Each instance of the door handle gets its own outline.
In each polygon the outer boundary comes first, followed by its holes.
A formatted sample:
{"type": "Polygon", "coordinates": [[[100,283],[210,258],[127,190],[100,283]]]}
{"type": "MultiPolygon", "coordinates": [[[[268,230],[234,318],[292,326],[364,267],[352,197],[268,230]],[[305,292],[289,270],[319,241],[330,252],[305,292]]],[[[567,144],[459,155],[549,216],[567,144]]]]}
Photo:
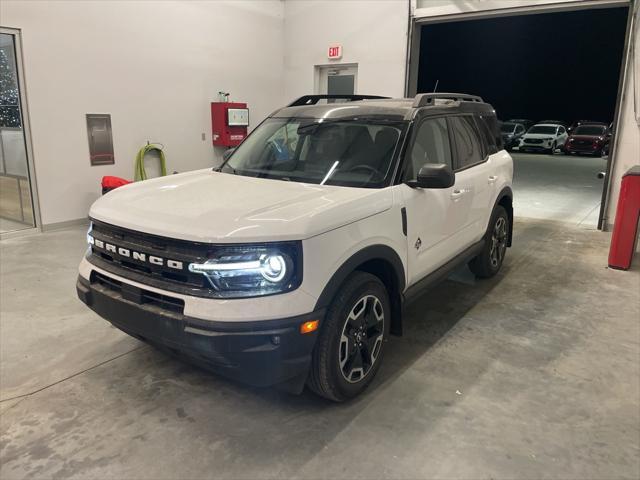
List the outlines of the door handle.
{"type": "Polygon", "coordinates": [[[450,194],[451,198],[455,200],[463,196],[466,192],[466,190],[455,190],[450,194]]]}
{"type": "Polygon", "coordinates": [[[498,178],[497,176],[493,176],[493,175],[488,177],[488,183],[491,184],[495,183],[498,178]]]}

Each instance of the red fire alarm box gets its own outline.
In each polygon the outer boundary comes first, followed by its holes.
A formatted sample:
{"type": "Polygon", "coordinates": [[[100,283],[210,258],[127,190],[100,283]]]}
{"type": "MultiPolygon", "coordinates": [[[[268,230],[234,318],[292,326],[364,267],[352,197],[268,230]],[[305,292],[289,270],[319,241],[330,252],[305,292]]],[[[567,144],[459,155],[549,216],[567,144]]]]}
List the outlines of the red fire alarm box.
{"type": "Polygon", "coordinates": [[[249,124],[249,112],[246,103],[226,102],[211,102],[212,134],[213,145],[217,146],[234,147],[240,144],[247,135],[247,128],[249,124]]]}

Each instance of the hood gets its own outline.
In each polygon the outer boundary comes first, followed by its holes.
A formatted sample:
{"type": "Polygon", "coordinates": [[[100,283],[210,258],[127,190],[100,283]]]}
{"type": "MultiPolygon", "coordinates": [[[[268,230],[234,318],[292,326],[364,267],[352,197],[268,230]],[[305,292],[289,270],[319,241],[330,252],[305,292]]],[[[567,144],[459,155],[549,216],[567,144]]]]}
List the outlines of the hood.
{"type": "Polygon", "coordinates": [[[373,189],[318,185],[248,177],[216,172],[207,169],[133,183],[116,189],[102,197],[93,204],[90,211],[91,218],[132,230],[173,238],[212,243],[255,242],[305,239],[387,210],[392,206],[392,189],[373,189]]]}
{"type": "Polygon", "coordinates": [[[533,138],[538,139],[555,138],[557,134],[551,133],[545,134],[541,133],[527,133],[522,137],[525,138],[533,138]]]}

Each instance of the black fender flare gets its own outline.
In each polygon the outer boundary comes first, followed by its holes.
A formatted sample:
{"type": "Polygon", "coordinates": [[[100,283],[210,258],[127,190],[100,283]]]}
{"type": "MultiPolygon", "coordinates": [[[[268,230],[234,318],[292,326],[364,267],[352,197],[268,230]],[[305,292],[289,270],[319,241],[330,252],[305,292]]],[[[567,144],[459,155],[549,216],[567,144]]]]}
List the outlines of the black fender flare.
{"type": "Polygon", "coordinates": [[[372,260],[383,260],[391,265],[395,274],[395,278],[397,285],[398,294],[401,295],[405,288],[406,279],[404,266],[397,252],[388,245],[376,244],[364,248],[360,250],[347,259],[334,273],[325,286],[316,303],[315,310],[326,308],[330,303],[348,276],[360,266],[365,263],[372,260]]]}
{"type": "MultiPolygon", "coordinates": [[[[500,192],[497,196],[493,207],[492,212],[495,210],[496,206],[502,202],[504,198],[508,198],[511,204],[511,209],[507,211],[509,218],[508,246],[510,247],[512,245],[513,231],[513,208],[512,204],[513,198],[513,192],[510,186],[505,186],[500,192]]],[[[487,226],[487,232],[489,227],[487,226]]],[[[491,216],[489,221],[491,221],[491,216]]]]}

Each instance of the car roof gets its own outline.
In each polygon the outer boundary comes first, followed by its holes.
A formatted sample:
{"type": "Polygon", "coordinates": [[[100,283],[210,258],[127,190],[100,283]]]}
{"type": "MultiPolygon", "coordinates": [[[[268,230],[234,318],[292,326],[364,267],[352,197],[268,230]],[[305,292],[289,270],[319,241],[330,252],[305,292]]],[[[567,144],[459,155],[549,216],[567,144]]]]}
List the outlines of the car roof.
{"type": "Polygon", "coordinates": [[[271,116],[278,117],[319,118],[326,119],[350,118],[355,116],[362,117],[370,117],[374,116],[387,117],[393,117],[401,120],[414,110],[412,106],[413,99],[386,99],[366,100],[321,104],[294,106],[284,107],[276,112],[271,116]]]}
{"type": "Polygon", "coordinates": [[[548,123],[537,123],[532,127],[539,126],[549,126],[553,127],[564,126],[561,124],[554,123],[550,123],[546,122],[548,123]]]}
{"type": "MultiPolygon", "coordinates": [[[[492,106],[485,103],[478,97],[472,97],[461,94],[444,94],[435,94],[419,95],[414,98],[368,98],[342,102],[321,104],[316,102],[327,97],[323,95],[305,96],[295,101],[290,105],[274,112],[270,117],[283,118],[343,119],[352,119],[356,118],[367,119],[380,119],[401,121],[413,119],[418,112],[449,113],[458,112],[463,113],[472,112],[495,113],[492,106]],[[460,98],[449,98],[455,95],[459,95],[460,98]],[[315,102],[307,104],[305,100],[315,102]],[[437,99],[436,95],[444,95],[437,99]],[[471,97],[475,100],[465,100],[471,97]]],[[[362,97],[353,95],[354,98],[362,97]]]]}

